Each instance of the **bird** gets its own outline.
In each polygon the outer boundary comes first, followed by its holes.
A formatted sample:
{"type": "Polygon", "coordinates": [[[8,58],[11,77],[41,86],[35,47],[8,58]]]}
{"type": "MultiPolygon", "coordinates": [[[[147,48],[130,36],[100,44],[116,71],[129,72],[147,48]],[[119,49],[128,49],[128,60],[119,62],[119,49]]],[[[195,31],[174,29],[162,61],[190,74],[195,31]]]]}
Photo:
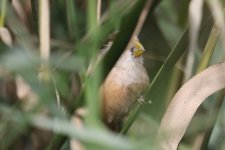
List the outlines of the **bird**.
{"type": "Polygon", "coordinates": [[[121,130],[123,121],[130,111],[136,100],[142,102],[145,100],[143,95],[147,89],[149,85],[150,80],[147,72],[144,66],[144,62],[143,55],[145,51],[143,46],[136,36],[132,41],[131,48],[125,50],[107,76],[105,80],[102,84],[100,88],[100,95],[102,107],[102,118],[105,125],[111,130],[115,132],[120,132],[121,130]]]}

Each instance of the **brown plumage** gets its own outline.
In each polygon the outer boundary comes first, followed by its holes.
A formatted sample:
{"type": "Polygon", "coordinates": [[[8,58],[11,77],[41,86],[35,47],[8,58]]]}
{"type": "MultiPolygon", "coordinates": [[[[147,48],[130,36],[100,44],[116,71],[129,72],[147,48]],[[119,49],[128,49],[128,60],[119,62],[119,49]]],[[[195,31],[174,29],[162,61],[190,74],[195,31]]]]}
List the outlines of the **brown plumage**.
{"type": "Polygon", "coordinates": [[[102,109],[103,120],[107,127],[114,131],[119,132],[121,129],[122,122],[124,118],[129,112],[132,106],[136,99],[144,93],[147,88],[149,84],[149,78],[147,73],[143,65],[143,59],[142,55],[145,50],[136,38],[131,49],[125,51],[120,58],[107,77],[105,81],[101,87],[102,109]]]}

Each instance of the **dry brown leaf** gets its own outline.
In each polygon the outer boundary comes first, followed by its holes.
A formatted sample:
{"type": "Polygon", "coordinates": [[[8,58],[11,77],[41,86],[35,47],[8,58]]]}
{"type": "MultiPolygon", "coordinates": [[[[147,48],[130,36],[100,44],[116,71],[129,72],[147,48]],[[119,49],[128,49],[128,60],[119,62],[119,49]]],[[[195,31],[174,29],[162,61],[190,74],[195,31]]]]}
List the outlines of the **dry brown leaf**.
{"type": "Polygon", "coordinates": [[[225,62],[218,64],[212,66],[198,74],[191,79],[181,87],[172,100],[161,122],[161,124],[158,130],[157,142],[157,146],[158,146],[163,150],[176,150],[178,145],[186,130],[194,114],[200,105],[207,97],[221,89],[225,87],[225,62]]]}

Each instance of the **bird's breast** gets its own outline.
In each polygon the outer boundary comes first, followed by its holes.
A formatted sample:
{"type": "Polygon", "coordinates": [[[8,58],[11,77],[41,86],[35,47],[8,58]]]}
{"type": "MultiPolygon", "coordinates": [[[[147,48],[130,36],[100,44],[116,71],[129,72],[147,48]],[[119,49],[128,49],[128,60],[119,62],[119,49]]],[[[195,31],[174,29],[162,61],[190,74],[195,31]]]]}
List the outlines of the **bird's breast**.
{"type": "Polygon", "coordinates": [[[149,78],[147,72],[142,64],[138,64],[132,63],[134,64],[128,64],[125,66],[115,66],[112,71],[112,75],[114,79],[117,84],[122,84],[124,86],[128,86],[136,84],[142,84],[144,85],[149,83],[149,78]]]}
{"type": "Polygon", "coordinates": [[[117,118],[120,118],[126,115],[129,111],[134,102],[137,98],[139,96],[145,91],[148,86],[149,82],[149,79],[146,71],[143,65],[135,64],[130,64],[125,67],[126,66],[118,66],[118,65],[114,67],[106,79],[106,80],[103,85],[102,90],[102,95],[104,106],[104,112],[107,117],[108,122],[117,118]]]}

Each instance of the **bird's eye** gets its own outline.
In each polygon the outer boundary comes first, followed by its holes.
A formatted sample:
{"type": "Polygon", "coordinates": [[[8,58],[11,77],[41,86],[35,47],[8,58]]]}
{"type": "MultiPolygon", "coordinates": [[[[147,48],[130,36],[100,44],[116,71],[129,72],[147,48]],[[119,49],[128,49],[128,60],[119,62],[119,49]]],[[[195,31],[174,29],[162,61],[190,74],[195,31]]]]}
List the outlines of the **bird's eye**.
{"type": "Polygon", "coordinates": [[[134,52],[134,49],[136,48],[132,47],[131,46],[131,50],[129,51],[134,52]]]}

